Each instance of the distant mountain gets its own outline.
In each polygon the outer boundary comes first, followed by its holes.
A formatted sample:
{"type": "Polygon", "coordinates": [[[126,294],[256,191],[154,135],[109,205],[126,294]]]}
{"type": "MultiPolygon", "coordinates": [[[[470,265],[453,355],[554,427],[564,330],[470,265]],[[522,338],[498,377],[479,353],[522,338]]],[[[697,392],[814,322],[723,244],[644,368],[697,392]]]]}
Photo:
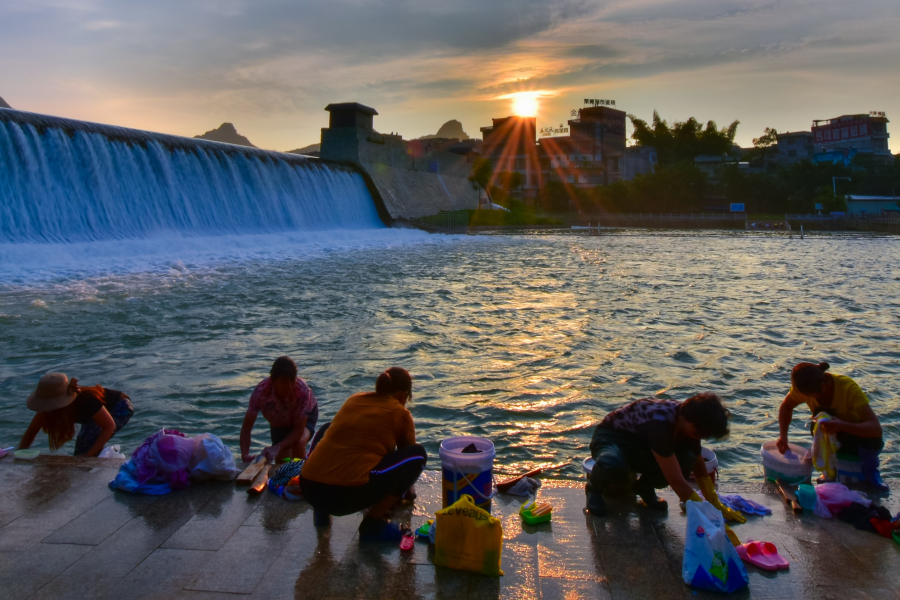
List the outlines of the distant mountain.
{"type": "Polygon", "coordinates": [[[470,138],[463,129],[462,124],[457,120],[450,120],[442,125],[436,134],[423,136],[417,139],[426,139],[441,138],[467,140],[470,138]]]}
{"type": "Polygon", "coordinates": [[[9,104],[4,101],[2,97],[0,97],[0,108],[12,108],[9,104]]]}
{"type": "Polygon", "coordinates": [[[305,147],[293,150],[287,151],[290,153],[305,155],[309,155],[312,153],[316,153],[316,156],[320,151],[320,144],[316,143],[305,147]]]}
{"type": "Polygon", "coordinates": [[[201,135],[193,136],[196,138],[244,146],[255,147],[246,137],[239,135],[232,123],[225,122],[219,128],[207,132],[201,135]]]}

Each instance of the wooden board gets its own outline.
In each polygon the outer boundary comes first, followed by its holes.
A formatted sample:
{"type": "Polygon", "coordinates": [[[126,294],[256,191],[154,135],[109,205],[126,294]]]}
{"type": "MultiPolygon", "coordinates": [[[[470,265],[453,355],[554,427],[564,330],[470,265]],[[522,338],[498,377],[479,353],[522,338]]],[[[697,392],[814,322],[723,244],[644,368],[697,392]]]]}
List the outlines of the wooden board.
{"type": "Polygon", "coordinates": [[[786,503],[791,506],[794,513],[802,513],[803,509],[797,498],[793,487],[785,483],[781,480],[778,480],[777,485],[780,493],[786,503]]]}
{"type": "Polygon", "coordinates": [[[557,464],[559,465],[554,465],[538,468],[524,474],[498,482],[496,485],[498,491],[505,492],[509,490],[512,486],[525,477],[535,477],[541,474],[545,471],[550,471],[557,470],[565,466],[565,464],[557,464]]]}
{"type": "Polygon", "coordinates": [[[248,490],[248,494],[255,495],[260,494],[265,489],[268,482],[271,465],[264,465],[252,483],[251,487],[248,490]]]}
{"type": "Polygon", "coordinates": [[[260,471],[266,463],[265,459],[263,457],[259,457],[243,470],[243,472],[237,477],[236,482],[237,485],[250,485],[256,478],[260,471]]]}
{"type": "Polygon", "coordinates": [[[498,483],[497,484],[497,490],[501,492],[505,492],[525,477],[533,477],[542,473],[542,469],[539,468],[513,478],[507,479],[498,483]]]}

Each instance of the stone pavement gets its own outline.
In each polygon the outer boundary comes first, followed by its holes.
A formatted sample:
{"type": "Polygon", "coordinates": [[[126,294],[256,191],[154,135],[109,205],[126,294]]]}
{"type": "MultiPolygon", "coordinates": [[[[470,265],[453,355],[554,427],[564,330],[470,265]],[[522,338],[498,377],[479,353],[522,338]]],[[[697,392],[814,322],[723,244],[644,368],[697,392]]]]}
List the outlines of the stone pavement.
{"type": "MultiPolygon", "coordinates": [[[[670,492],[665,494],[674,508],[668,516],[646,511],[625,500],[612,505],[609,517],[596,518],[583,514],[584,494],[578,481],[545,481],[538,498],[555,504],[553,523],[524,527],[517,514],[520,499],[501,495],[494,503],[494,513],[504,525],[503,578],[494,578],[433,567],[429,545],[418,541],[414,552],[403,556],[395,544],[359,545],[355,535],[360,515],[336,518],[331,528],[317,531],[312,524],[312,511],[306,502],[289,503],[268,493],[253,498],[232,483],[197,484],[160,498],[113,493],[105,485],[114,477],[119,461],[43,457],[33,463],[0,458],[0,599],[44,598],[175,599],[295,598],[304,599],[491,599],[688,598],[714,595],[690,590],[680,579],[685,520],[670,492]]],[[[790,514],[775,494],[759,492],[741,492],[773,509],[773,515],[734,527],[741,538],[773,541],[791,563],[790,571],[772,574],[749,567],[751,587],[734,595],[743,598],[811,598],[900,600],[900,546],[874,534],[857,531],[846,523],[790,514]]],[[[418,486],[419,501],[398,518],[410,518],[416,527],[440,507],[438,473],[427,472],[418,486]]],[[[895,513],[900,507],[897,489],[885,504],[895,513]]]]}

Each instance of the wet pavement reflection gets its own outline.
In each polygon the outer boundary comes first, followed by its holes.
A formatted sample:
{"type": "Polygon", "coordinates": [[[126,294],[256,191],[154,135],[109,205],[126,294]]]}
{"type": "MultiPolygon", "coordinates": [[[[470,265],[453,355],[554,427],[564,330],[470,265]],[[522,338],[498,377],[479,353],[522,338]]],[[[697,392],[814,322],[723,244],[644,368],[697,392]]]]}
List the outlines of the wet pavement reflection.
{"type": "MultiPolygon", "coordinates": [[[[504,525],[503,578],[487,577],[433,566],[433,549],[421,541],[406,555],[394,544],[359,544],[356,532],[361,515],[336,518],[329,529],[315,529],[307,502],[290,503],[268,494],[252,498],[230,483],[195,484],[184,490],[157,498],[109,492],[106,484],[116,472],[113,464],[78,466],[77,461],[28,464],[0,459],[0,600],[26,598],[292,598],[304,600],[347,599],[507,599],[511,600],[625,598],[671,599],[713,596],[682,584],[681,569],[686,521],[672,493],[664,493],[672,508],[669,515],[646,511],[627,497],[609,499],[610,514],[600,519],[585,514],[583,485],[576,481],[545,481],[538,498],[554,505],[553,521],[537,526],[523,525],[517,513],[521,499],[503,494],[494,499],[492,512],[504,525]]],[[[900,600],[900,545],[842,523],[789,512],[777,496],[758,484],[753,491],[740,492],[772,508],[774,514],[734,527],[741,538],[773,541],[792,565],[789,571],[775,574],[749,567],[751,587],[733,595],[737,598],[815,598],[900,600]]],[[[394,519],[416,527],[441,507],[439,474],[427,471],[417,486],[417,503],[395,510],[394,519]]],[[[897,491],[882,502],[895,514],[900,507],[897,491]]]]}

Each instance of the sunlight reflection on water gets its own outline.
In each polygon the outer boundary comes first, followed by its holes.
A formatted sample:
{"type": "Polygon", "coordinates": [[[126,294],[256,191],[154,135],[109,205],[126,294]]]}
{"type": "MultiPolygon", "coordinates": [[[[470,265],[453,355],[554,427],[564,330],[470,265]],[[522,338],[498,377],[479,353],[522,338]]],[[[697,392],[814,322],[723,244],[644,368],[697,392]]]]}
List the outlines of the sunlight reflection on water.
{"type": "MultiPolygon", "coordinates": [[[[291,354],[319,397],[326,420],[351,392],[371,389],[379,371],[394,364],[407,367],[416,378],[413,417],[437,469],[437,443],[446,436],[467,434],[488,436],[498,445],[498,471],[511,471],[538,463],[568,463],[562,475],[577,476],[596,420],[623,403],[646,395],[682,399],[698,391],[713,391],[724,397],[735,415],[730,438],[709,444],[718,453],[723,481],[757,476],[758,446],[777,435],[777,404],[787,390],[791,365],[800,360],[828,360],[835,371],[857,378],[886,424],[886,476],[900,476],[896,441],[900,428],[897,376],[900,258],[896,238],[812,236],[803,241],[762,234],[655,234],[628,232],[593,237],[542,235],[416,238],[411,243],[215,262],[175,262],[172,268],[124,274],[97,268],[94,275],[0,286],[0,440],[4,446],[16,443],[30,416],[23,402],[41,374],[53,369],[130,393],[137,413],[118,441],[130,449],[161,426],[216,433],[235,449],[242,415],[250,392],[279,354],[291,354]]],[[[795,440],[806,444],[799,417],[791,430],[795,440]]],[[[257,447],[267,440],[267,432],[258,425],[254,438],[257,447]]]]}

